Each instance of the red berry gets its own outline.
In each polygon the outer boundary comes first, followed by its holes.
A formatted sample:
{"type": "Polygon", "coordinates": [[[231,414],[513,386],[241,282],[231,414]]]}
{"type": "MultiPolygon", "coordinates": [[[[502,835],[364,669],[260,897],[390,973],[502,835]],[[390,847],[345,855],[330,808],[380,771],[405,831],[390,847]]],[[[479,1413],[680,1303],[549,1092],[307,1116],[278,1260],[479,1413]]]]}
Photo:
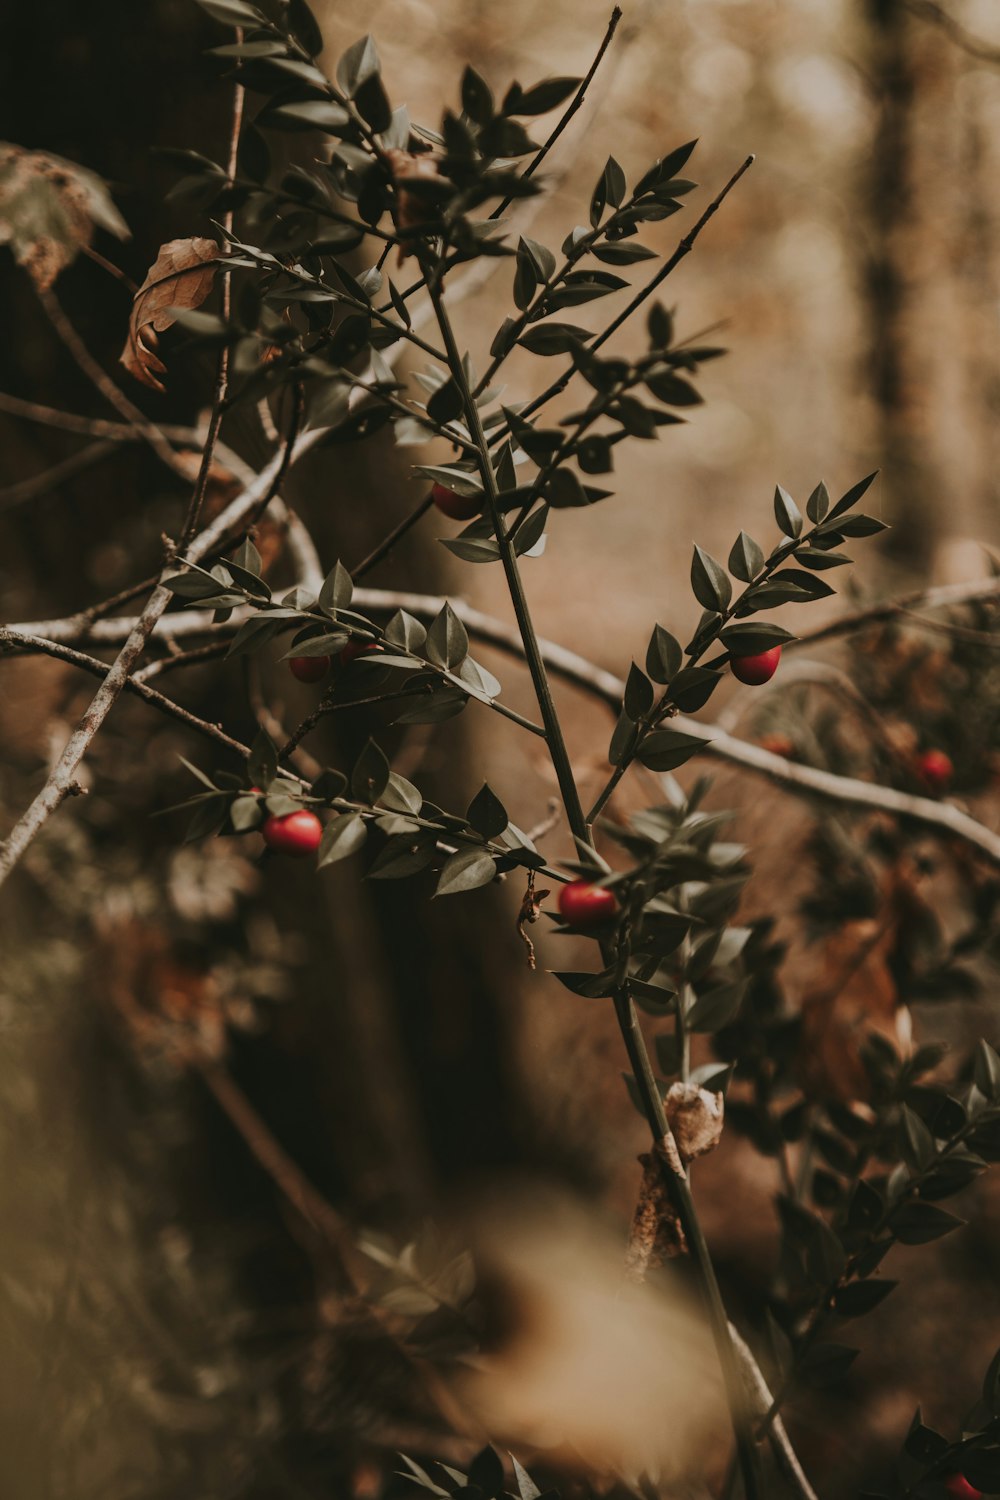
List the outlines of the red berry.
{"type": "Polygon", "coordinates": [[[980,1500],[982,1492],[969,1483],[963,1475],[957,1473],[949,1476],[946,1481],[945,1487],[949,1495],[956,1500],[980,1500]]]}
{"type": "Polygon", "coordinates": [[[609,920],[617,913],[618,905],[613,892],[609,889],[584,880],[577,880],[560,887],[558,902],[560,914],[576,927],[594,926],[609,920]]]}
{"type": "Polygon", "coordinates": [[[917,762],[917,769],[922,779],[933,792],[943,793],[950,784],[954,773],[953,763],[948,755],[941,750],[932,748],[920,753],[917,762]]]}
{"type": "Polygon", "coordinates": [[[347,666],[362,654],[382,652],[382,646],[376,643],[359,640],[352,640],[339,652],[339,661],[343,666],[347,666]]]}
{"type": "Polygon", "coordinates": [[[329,670],[331,659],[328,655],[312,657],[299,657],[291,658],[288,663],[291,674],[299,681],[305,683],[316,683],[324,678],[329,670]]]}
{"type": "Polygon", "coordinates": [[[434,483],[432,490],[432,499],[435,506],[445,515],[452,519],[462,521],[470,520],[480,514],[481,502],[474,496],[463,496],[438,483],[434,483]]]}
{"type": "Polygon", "coordinates": [[[321,840],[323,829],[319,818],[310,810],[303,809],[281,816],[270,815],[262,825],[261,832],[268,847],[276,852],[300,856],[315,852],[321,840]]]}
{"type": "Polygon", "coordinates": [[[773,754],[789,760],[795,760],[796,748],[794,742],[789,736],[779,733],[769,733],[760,737],[758,741],[759,747],[773,754]]]}
{"type": "Polygon", "coordinates": [[[734,656],[731,662],[732,674],[741,682],[747,685],[762,685],[771,679],[776,671],[780,660],[782,648],[780,644],[766,651],[752,655],[734,656]]]}

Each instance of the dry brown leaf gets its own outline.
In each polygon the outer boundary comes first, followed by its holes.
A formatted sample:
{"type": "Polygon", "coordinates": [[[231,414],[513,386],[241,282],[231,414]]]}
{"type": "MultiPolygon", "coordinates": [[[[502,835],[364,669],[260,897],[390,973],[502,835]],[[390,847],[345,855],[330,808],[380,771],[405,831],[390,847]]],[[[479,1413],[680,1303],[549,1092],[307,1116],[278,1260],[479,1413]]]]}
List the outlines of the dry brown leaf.
{"type": "Polygon", "coordinates": [[[203,303],[211,290],[221,252],[213,239],[193,237],[168,242],[162,245],[155,261],[135,296],[129,324],[129,334],[120,361],[136,379],[154,389],[161,391],[165,388],[158,377],[167,369],[155,351],[159,334],[175,322],[174,309],[193,310],[203,303]]]}
{"type": "Polygon", "coordinates": [[[96,174],[61,158],[0,142],[0,243],[9,243],[18,263],[25,267],[39,291],[47,291],[64,268],[71,263],[81,249],[90,246],[96,224],[123,239],[129,238],[129,229],[118,212],[103,181],[96,174]]]}
{"type": "MultiPolygon", "coordinates": [[[[397,148],[384,153],[396,190],[395,220],[398,230],[412,230],[428,221],[428,206],[419,194],[407,191],[405,182],[420,179],[430,180],[441,176],[436,158],[426,154],[417,154],[397,148]]],[[[405,242],[399,246],[398,260],[400,264],[413,252],[412,244],[405,242]]]]}
{"type": "Polygon", "coordinates": [[[719,1092],[712,1092],[678,1080],[669,1088],[664,1105],[667,1118],[681,1157],[685,1164],[713,1150],[721,1139],[724,1120],[724,1096],[719,1092]]]}

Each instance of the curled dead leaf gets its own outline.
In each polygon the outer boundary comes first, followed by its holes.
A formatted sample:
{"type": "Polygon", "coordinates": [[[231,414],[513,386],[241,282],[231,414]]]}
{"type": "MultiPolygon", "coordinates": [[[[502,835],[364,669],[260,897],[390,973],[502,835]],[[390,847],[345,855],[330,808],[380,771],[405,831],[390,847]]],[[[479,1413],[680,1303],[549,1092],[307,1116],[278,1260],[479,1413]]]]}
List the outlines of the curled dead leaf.
{"type": "Polygon", "coordinates": [[[156,352],[158,334],[175,323],[175,309],[191,310],[199,308],[211,291],[221,250],[213,239],[193,237],[167,242],[161,246],[156,259],[135,296],[129,323],[129,333],[120,361],[139,382],[158,390],[165,390],[159,376],[165,373],[166,367],[156,352]]]}
{"type": "Polygon", "coordinates": [[[713,1150],[721,1138],[724,1120],[724,1095],[678,1081],[670,1087],[665,1100],[665,1112],[680,1155],[685,1164],[713,1150]]]}
{"type": "Polygon", "coordinates": [[[62,158],[0,142],[0,243],[9,243],[18,263],[24,266],[39,291],[47,291],[64,268],[71,263],[81,249],[89,247],[96,225],[125,240],[130,232],[112,200],[106,184],[96,174],[62,158]]]}
{"type": "MultiPolygon", "coordinates": [[[[397,229],[403,231],[415,229],[428,220],[427,205],[419,194],[406,190],[407,181],[436,179],[441,175],[436,158],[426,154],[417,154],[401,149],[393,149],[385,153],[385,159],[390,171],[396,190],[395,218],[397,229]]],[[[400,245],[398,258],[400,264],[413,252],[408,244],[404,243],[400,245]]]]}

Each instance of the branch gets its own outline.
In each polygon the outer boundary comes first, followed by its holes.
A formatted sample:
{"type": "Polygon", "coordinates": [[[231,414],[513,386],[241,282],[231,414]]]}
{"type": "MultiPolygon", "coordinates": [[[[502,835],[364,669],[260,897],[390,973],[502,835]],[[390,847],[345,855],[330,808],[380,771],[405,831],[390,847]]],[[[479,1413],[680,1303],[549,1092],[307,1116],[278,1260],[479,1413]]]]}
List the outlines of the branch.
{"type": "MultiPolygon", "coordinates": [[[[670,724],[702,741],[705,753],[763,777],[796,796],[817,796],[831,802],[889,814],[929,829],[938,837],[954,837],[974,847],[992,863],[1000,867],[1000,837],[951,803],[940,802],[792,762],[708,724],[678,715],[670,724]]],[[[557,643],[539,638],[539,651],[546,666],[557,676],[603,702],[617,713],[625,691],[622,679],[557,643]]],[[[136,623],[131,619],[96,620],[85,633],[73,618],[12,625],[11,630],[67,644],[80,639],[111,644],[121,641],[136,623]]],[[[433,619],[446,602],[441,596],[361,588],[356,591],[353,602],[358,609],[386,615],[400,608],[422,619],[433,619]]],[[[523,661],[523,650],[517,630],[459,600],[451,600],[453,610],[474,638],[523,661]]],[[[177,638],[230,633],[252,613],[237,611],[226,625],[214,626],[210,612],[187,611],[170,618],[170,633],[177,638]]],[[[940,602],[957,602],[958,598],[989,597],[1000,591],[1000,580],[988,583],[956,585],[929,592],[950,597],[940,602]]],[[[835,621],[823,634],[843,634],[835,621]]],[[[895,604],[876,608],[895,612],[895,604]]]]}
{"type": "MultiPolygon", "coordinates": [[[[76,788],[75,774],[89,747],[127,683],[132,670],[174,595],[158,583],[139,617],[130,623],[126,640],[90,705],[64,748],[41,791],[0,846],[0,885],[4,882],[47,821],[76,788]]],[[[251,510],[262,494],[266,493],[281,459],[281,455],[235,500],[192,542],[187,555],[196,561],[212,552],[233,523],[251,510]]]]}
{"type": "Polygon", "coordinates": [[[968,30],[935,0],[902,0],[903,6],[913,14],[939,27],[957,47],[976,59],[1000,66],[1000,48],[981,39],[968,30]]]}
{"type": "MultiPolygon", "coordinates": [[[[751,1350],[734,1325],[730,1322],[729,1329],[754,1419],[763,1418],[773,1406],[773,1396],[751,1350]]],[[[776,1415],[772,1420],[769,1436],[775,1459],[782,1473],[801,1500],[819,1500],[809,1481],[793,1448],[781,1417],[776,1415]]]]}
{"type": "Polygon", "coordinates": [[[0,489],[0,511],[12,509],[54,489],[60,484],[100,462],[117,449],[117,444],[110,440],[101,440],[93,443],[39,473],[0,489]]]}
{"type": "Polygon", "coordinates": [[[914,610],[945,608],[1000,597],[1000,576],[919,590],[896,599],[870,605],[839,616],[830,622],[787,643],[785,649],[792,650],[851,633],[867,624],[887,620],[914,610]]]}
{"type": "Polygon", "coordinates": [[[52,291],[38,291],[40,302],[55,331],[80,369],[103,396],[124,418],[137,435],[144,440],[164,463],[176,473],[187,476],[179,460],[162,433],[120,389],[89,352],[52,291]]]}

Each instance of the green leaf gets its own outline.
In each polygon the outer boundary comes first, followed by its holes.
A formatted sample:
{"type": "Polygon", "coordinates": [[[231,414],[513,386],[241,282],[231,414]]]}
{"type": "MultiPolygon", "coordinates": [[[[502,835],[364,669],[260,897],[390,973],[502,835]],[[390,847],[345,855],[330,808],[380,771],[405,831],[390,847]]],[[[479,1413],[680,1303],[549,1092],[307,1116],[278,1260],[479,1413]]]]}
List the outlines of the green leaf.
{"type": "Polygon", "coordinates": [[[403,610],[397,610],[386,625],[383,635],[386,642],[410,652],[419,651],[426,641],[426,629],[420,621],[403,610]]]}
{"type": "Polygon", "coordinates": [[[437,388],[429,398],[427,404],[427,413],[434,422],[444,425],[461,415],[464,408],[464,401],[460,387],[453,377],[449,377],[442,385],[437,388]]]}
{"type": "Polygon", "coordinates": [[[574,77],[559,77],[544,80],[524,91],[516,83],[504,101],[505,112],[509,114],[533,116],[548,112],[564,101],[578,86],[581,80],[574,77]]]}
{"type": "MultiPolygon", "coordinates": [[[[602,263],[613,265],[626,265],[656,257],[657,252],[633,239],[596,244],[590,252],[602,263]]],[[[691,401],[677,404],[695,404],[691,401]]]]}
{"type": "Polygon", "coordinates": [[[439,538],[440,543],[461,560],[476,564],[488,564],[500,560],[499,545],[494,537],[458,537],[456,538],[439,538]]]}
{"type": "Polygon", "coordinates": [[[466,848],[458,851],[447,859],[442,869],[435,892],[435,896],[455,894],[474,889],[490,883],[494,879],[496,868],[492,856],[482,849],[466,848]]]}
{"type": "Polygon", "coordinates": [[[982,1094],[992,1102],[1000,1101],[1000,1057],[996,1052],[985,1040],[981,1038],[976,1047],[973,1059],[973,1079],[982,1094]]]}
{"type": "Polygon", "coordinates": [[[539,282],[547,282],[552,276],[556,267],[556,258],[552,251],[544,245],[526,236],[519,238],[518,253],[523,253],[530,260],[539,282]]]}
{"type": "Polygon", "coordinates": [[[457,668],[469,653],[469,641],[467,631],[447,601],[428,629],[426,640],[426,653],[430,661],[439,666],[450,669],[457,668]]]}
{"type": "Polygon", "coordinates": [[[338,630],[309,636],[303,639],[296,639],[287,652],[282,656],[281,660],[288,660],[298,657],[314,657],[334,655],[348,643],[350,636],[346,630],[338,630]]]}
{"type": "Polygon", "coordinates": [[[316,129],[339,135],[350,123],[351,116],[342,106],[330,100],[313,99],[288,102],[268,109],[258,123],[265,128],[293,127],[305,130],[316,129]]]}
{"type": "Polygon", "coordinates": [[[528,329],[520,338],[518,342],[530,352],[542,356],[552,356],[571,352],[592,337],[590,331],[575,325],[558,322],[548,322],[528,329]]]}
{"type": "Polygon", "coordinates": [[[922,1244],[935,1240],[964,1225],[965,1221],[934,1204],[922,1201],[912,1201],[903,1204],[892,1212],[888,1221],[889,1227],[901,1243],[911,1245],[922,1244]]]}
{"type": "Polygon", "coordinates": [[[714,986],[698,996],[686,1017],[686,1024],[689,1030],[696,1033],[714,1033],[731,1024],[739,1013],[745,989],[743,981],[714,986]]]}
{"type": "Polygon", "coordinates": [[[691,586],[696,599],[705,608],[712,611],[724,612],[731,601],[732,589],[728,576],[717,561],[695,543],[691,567],[691,586]]]}
{"type": "Polygon", "coordinates": [[[350,812],[336,817],[329,822],[324,830],[318,852],[317,867],[320,868],[353,854],[365,843],[367,832],[364,820],[358,812],[350,812]]]}
{"type": "Polygon", "coordinates": [[[359,88],[369,79],[379,73],[380,64],[374,41],[370,35],[366,35],[347,49],[338,61],[336,69],[336,80],[342,92],[349,98],[354,98],[359,88]]]}
{"type": "Polygon", "coordinates": [[[652,771],[661,772],[673,771],[706,746],[702,740],[677,730],[665,728],[653,731],[641,741],[636,756],[642,764],[652,771]]]}
{"type": "Polygon", "coordinates": [[[776,645],[784,645],[796,638],[792,633],[777,624],[762,621],[748,624],[742,623],[732,625],[723,629],[720,634],[720,639],[735,656],[754,655],[771,649],[776,645]]]}
{"type": "Polygon", "coordinates": [[[248,760],[248,772],[252,783],[260,786],[263,791],[267,791],[277,775],[278,764],[276,748],[266,733],[260,729],[253,742],[248,760]]]}
{"type": "Polygon", "coordinates": [[[353,595],[353,582],[349,573],[338,560],[324,581],[317,600],[319,607],[325,612],[330,613],[335,610],[349,608],[353,595]]]}
{"type": "Polygon", "coordinates": [[[774,504],[774,511],[777,524],[786,536],[795,539],[799,537],[803,528],[803,518],[794,500],[779,484],[775,489],[774,504]]]}
{"type": "Polygon", "coordinates": [[[505,806],[486,783],[469,804],[466,816],[471,827],[485,839],[490,840],[497,838],[507,828],[509,820],[505,806]]]}
{"type": "MultiPolygon", "coordinates": [[[[400,832],[390,836],[367,872],[370,879],[404,879],[419,873],[432,863],[436,854],[436,843],[434,834],[430,832],[416,832],[410,825],[405,832],[400,832]]],[[[406,819],[397,819],[395,824],[406,824],[406,819]]],[[[386,822],[380,818],[380,824],[386,822]]]]}
{"type": "Polygon", "coordinates": [[[682,651],[679,643],[673,635],[657,623],[654,627],[646,653],[645,664],[648,675],[656,682],[665,686],[680,669],[682,661],[682,651]]]}
{"type": "Polygon", "coordinates": [[[352,795],[355,800],[372,805],[379,801],[389,782],[389,766],[385,755],[373,740],[369,739],[353,768],[351,778],[352,795]]]}
{"type": "Polygon", "coordinates": [[[306,0],[289,0],[287,18],[291,29],[296,38],[311,57],[317,56],[323,49],[324,42],[322,32],[306,0]]]}
{"type": "Polygon", "coordinates": [[[878,471],[875,471],[847,491],[833,507],[829,514],[830,519],[836,518],[854,506],[865,494],[878,475],[878,471]]]}
{"type": "Polygon", "coordinates": [[[520,1500],[541,1500],[541,1493],[537,1486],[512,1453],[510,1455],[520,1500]]]}
{"type": "Polygon", "coordinates": [[[665,366],[654,366],[644,375],[644,382],[652,394],[666,405],[678,407],[690,407],[703,403],[703,398],[698,390],[688,381],[682,378],[665,366]]]}
{"type": "Polygon", "coordinates": [[[545,503],[533,511],[518,528],[513,539],[515,554],[519,556],[529,552],[537,545],[543,536],[549,513],[549,508],[545,503]]]}
{"type": "Polygon", "coordinates": [[[632,721],[636,722],[652,709],[655,696],[653,686],[649,679],[633,662],[630,666],[624,694],[624,710],[632,721]]]}
{"type": "Polygon", "coordinates": [[[390,772],[387,785],[379,799],[379,806],[398,812],[419,815],[423,804],[423,798],[417,787],[407,779],[395,772],[390,772]]]}
{"type": "Polygon", "coordinates": [[[481,75],[469,64],[463,74],[461,85],[461,98],[463,111],[475,124],[482,125],[488,123],[494,116],[494,104],[492,91],[481,75]]]}
{"type": "Polygon", "coordinates": [[[830,500],[826,485],[821,481],[812,492],[807,500],[806,511],[808,518],[815,524],[822,522],[829,510],[830,500]]]}
{"type": "Polygon", "coordinates": [[[196,0],[200,7],[213,18],[223,23],[238,26],[259,26],[265,19],[264,15],[257,7],[242,0],[196,0]]]}
{"type": "Polygon", "coordinates": [[[607,204],[611,203],[616,208],[621,205],[626,189],[626,181],[624,172],[614,157],[609,157],[592,195],[590,210],[590,223],[596,229],[600,222],[607,204]]]}
{"type": "Polygon", "coordinates": [[[764,567],[764,555],[757,542],[742,529],[729,554],[728,567],[731,574],[744,583],[750,583],[764,567]]]}
{"type": "Polygon", "coordinates": [[[613,968],[598,974],[572,971],[550,971],[555,978],[573,993],[583,998],[596,999],[611,997],[615,991],[615,978],[613,968]]]}
{"type": "Polygon", "coordinates": [[[464,497],[480,496],[483,492],[482,482],[477,474],[456,467],[444,465],[414,466],[414,472],[441,484],[445,487],[464,497]]]}
{"type": "Polygon", "coordinates": [[[897,1286],[898,1282],[891,1280],[865,1280],[850,1283],[838,1289],[834,1298],[834,1310],[837,1316],[846,1319],[862,1316],[870,1312],[882,1302],[897,1286]]]}

